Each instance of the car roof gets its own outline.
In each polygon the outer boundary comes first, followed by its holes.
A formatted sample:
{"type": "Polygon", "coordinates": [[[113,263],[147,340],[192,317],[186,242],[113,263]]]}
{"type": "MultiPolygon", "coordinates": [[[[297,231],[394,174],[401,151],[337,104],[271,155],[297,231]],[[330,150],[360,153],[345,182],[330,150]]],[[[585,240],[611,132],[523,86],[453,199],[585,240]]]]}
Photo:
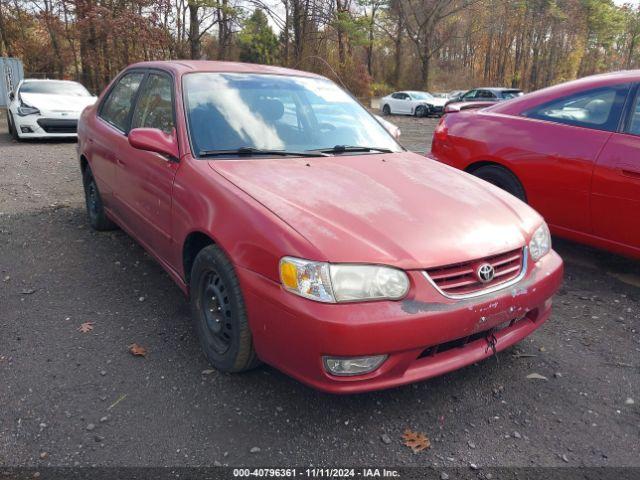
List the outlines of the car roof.
{"type": "Polygon", "coordinates": [[[156,68],[166,70],[174,73],[180,76],[185,74],[197,72],[210,72],[243,73],[270,74],[276,75],[299,76],[315,78],[326,78],[322,76],[311,72],[273,66],[236,62],[218,61],[196,60],[173,60],[171,61],[161,61],[141,62],[130,65],[127,69],[136,68],[156,68]]]}
{"type": "Polygon", "coordinates": [[[473,90],[486,90],[499,92],[506,91],[520,91],[522,90],[518,88],[500,87],[476,87],[478,88],[473,88],[473,90]]]}
{"type": "Polygon", "coordinates": [[[54,82],[61,83],[78,83],[77,81],[71,80],[49,79],[26,78],[22,80],[22,83],[50,83],[54,82]]]}
{"type": "Polygon", "coordinates": [[[640,70],[628,70],[594,75],[548,87],[524,95],[489,108],[490,111],[511,114],[517,114],[528,109],[563,96],[567,96],[585,90],[624,83],[631,83],[640,82],[640,70]]]}

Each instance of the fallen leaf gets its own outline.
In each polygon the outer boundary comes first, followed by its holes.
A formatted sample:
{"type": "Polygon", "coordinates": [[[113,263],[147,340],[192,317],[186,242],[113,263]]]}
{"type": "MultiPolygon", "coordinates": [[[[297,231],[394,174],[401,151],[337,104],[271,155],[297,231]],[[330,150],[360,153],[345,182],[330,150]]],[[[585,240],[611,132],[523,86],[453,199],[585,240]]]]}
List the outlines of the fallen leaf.
{"type": "Polygon", "coordinates": [[[213,373],[216,371],[213,369],[206,369],[208,370],[204,370],[200,373],[203,375],[208,375],[213,373]]]}
{"type": "Polygon", "coordinates": [[[82,333],[87,333],[94,329],[93,324],[93,322],[83,322],[77,329],[78,331],[82,333]]]}
{"type": "Polygon", "coordinates": [[[147,353],[147,349],[141,346],[136,343],[132,343],[134,344],[129,345],[129,351],[132,355],[137,356],[141,356],[145,357],[147,353]]]}
{"type": "Polygon", "coordinates": [[[410,429],[406,429],[402,437],[404,445],[412,449],[414,453],[430,448],[431,444],[429,438],[425,434],[411,431],[410,429]]]}
{"type": "Polygon", "coordinates": [[[21,294],[26,295],[30,295],[36,292],[36,290],[34,289],[25,289],[21,291],[21,294]]]}
{"type": "Polygon", "coordinates": [[[548,378],[544,376],[537,373],[532,373],[526,376],[527,379],[548,380],[548,378]]]}

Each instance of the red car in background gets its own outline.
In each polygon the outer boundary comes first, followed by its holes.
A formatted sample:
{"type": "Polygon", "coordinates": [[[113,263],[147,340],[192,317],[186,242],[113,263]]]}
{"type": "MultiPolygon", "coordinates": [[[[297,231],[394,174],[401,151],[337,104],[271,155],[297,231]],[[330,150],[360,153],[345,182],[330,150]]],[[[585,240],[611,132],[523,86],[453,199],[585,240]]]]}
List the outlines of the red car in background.
{"type": "Polygon", "coordinates": [[[499,189],[404,149],[366,109],[328,79],[311,73],[266,66],[221,62],[178,61],[135,64],[123,71],[79,120],[78,149],[90,225],[98,231],[121,226],[157,260],[190,299],[195,329],[206,357],[217,368],[228,373],[247,370],[264,361],[314,387],[339,394],[392,387],[442,374],[489,357],[526,337],[550,318],[551,298],[562,282],[563,262],[551,248],[549,231],[539,213],[499,189]]]}
{"type": "Polygon", "coordinates": [[[639,70],[593,76],[551,87],[483,109],[445,114],[436,129],[432,143],[431,158],[473,174],[509,192],[529,204],[544,216],[552,232],[563,237],[640,259],[640,117],[639,70]]]}

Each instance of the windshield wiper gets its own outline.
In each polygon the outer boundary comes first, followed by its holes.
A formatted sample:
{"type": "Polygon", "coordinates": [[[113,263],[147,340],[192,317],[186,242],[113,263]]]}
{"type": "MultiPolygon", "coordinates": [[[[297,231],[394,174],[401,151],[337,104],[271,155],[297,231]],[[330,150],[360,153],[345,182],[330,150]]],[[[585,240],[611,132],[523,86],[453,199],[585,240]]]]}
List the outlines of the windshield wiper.
{"type": "Polygon", "coordinates": [[[374,152],[389,153],[393,153],[393,150],[386,148],[363,146],[357,146],[339,145],[335,145],[337,146],[326,148],[322,148],[311,150],[309,151],[315,151],[325,153],[366,152],[374,152]]]}
{"type": "Polygon", "coordinates": [[[320,151],[308,151],[304,152],[281,150],[262,149],[251,147],[241,147],[236,149],[218,150],[203,150],[199,152],[199,156],[204,157],[235,155],[244,156],[263,155],[286,156],[313,157],[328,156],[327,154],[320,151]]]}

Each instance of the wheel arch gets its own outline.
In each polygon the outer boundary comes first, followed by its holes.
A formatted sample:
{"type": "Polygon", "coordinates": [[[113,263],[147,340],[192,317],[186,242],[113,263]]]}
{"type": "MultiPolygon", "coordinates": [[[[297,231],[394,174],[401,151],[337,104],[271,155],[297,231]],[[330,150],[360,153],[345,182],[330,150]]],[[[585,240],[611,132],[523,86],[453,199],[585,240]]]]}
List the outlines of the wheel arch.
{"type": "Polygon", "coordinates": [[[83,175],[89,166],[89,163],[87,157],[83,154],[81,154],[79,158],[80,164],[81,172],[83,175]]]}
{"type": "Polygon", "coordinates": [[[195,259],[200,251],[206,247],[217,243],[210,235],[200,230],[196,230],[189,233],[184,240],[182,250],[183,275],[187,288],[189,287],[191,272],[195,259]]]}
{"type": "Polygon", "coordinates": [[[472,173],[482,167],[487,166],[497,166],[502,168],[508,171],[512,174],[518,178],[515,172],[510,168],[502,163],[498,161],[492,160],[475,160],[464,168],[464,171],[468,173],[472,173]]]}
{"type": "Polygon", "coordinates": [[[514,177],[520,185],[525,195],[525,198],[528,198],[527,191],[519,175],[515,172],[508,166],[501,162],[492,160],[478,160],[473,162],[466,166],[463,170],[468,173],[472,175],[476,171],[482,167],[487,166],[495,166],[500,168],[506,171],[514,177]]]}

